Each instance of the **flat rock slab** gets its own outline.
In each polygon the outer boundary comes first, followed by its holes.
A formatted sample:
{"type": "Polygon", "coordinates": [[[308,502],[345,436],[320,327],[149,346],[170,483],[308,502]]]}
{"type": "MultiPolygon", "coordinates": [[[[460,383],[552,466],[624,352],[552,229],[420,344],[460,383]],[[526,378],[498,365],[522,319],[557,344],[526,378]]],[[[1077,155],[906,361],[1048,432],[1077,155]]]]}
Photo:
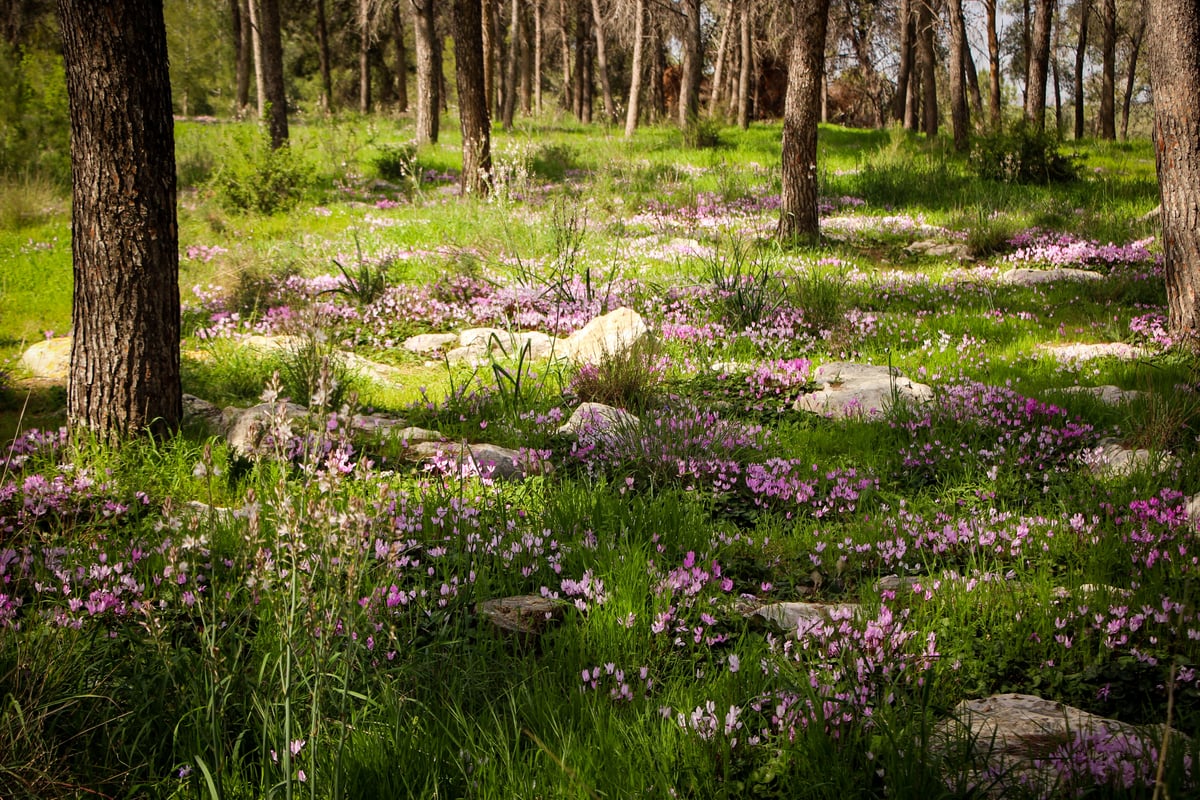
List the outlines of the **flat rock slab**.
{"type": "Polygon", "coordinates": [[[214,404],[189,394],[182,394],[184,422],[199,421],[212,428],[219,428],[222,416],[222,410],[214,404]]]}
{"type": "Polygon", "coordinates": [[[861,605],[848,603],[834,604],[799,602],[780,602],[759,607],[752,612],[752,616],[756,617],[775,627],[787,635],[795,637],[801,629],[807,630],[816,625],[828,623],[835,619],[856,618],[861,612],[861,605]]]}
{"type": "Polygon", "coordinates": [[[1157,474],[1177,461],[1168,454],[1155,452],[1144,448],[1129,448],[1112,438],[1107,438],[1100,441],[1097,446],[1084,451],[1081,457],[1083,462],[1094,476],[1105,478],[1125,477],[1140,471],[1147,471],[1157,474]]]}
{"type": "Polygon", "coordinates": [[[918,404],[932,400],[932,389],[927,385],[913,382],[894,367],[865,365],[848,362],[832,362],[819,366],[812,377],[815,382],[823,385],[820,390],[801,395],[794,404],[794,409],[839,418],[876,415],[887,410],[897,401],[918,404]]]}
{"type": "Polygon", "coordinates": [[[577,407],[568,420],[556,430],[558,434],[584,439],[604,438],[605,434],[624,429],[631,429],[640,423],[639,417],[626,410],[600,403],[586,402],[577,407]]]}
{"type": "Polygon", "coordinates": [[[904,251],[910,255],[922,255],[933,258],[950,258],[960,261],[967,261],[972,260],[972,255],[969,247],[962,243],[942,242],[935,240],[925,240],[912,243],[904,251]]]}
{"type": "Polygon", "coordinates": [[[412,336],[405,340],[402,346],[406,350],[413,353],[424,354],[448,350],[457,345],[460,335],[453,333],[436,334],[432,333],[412,336]]]}
{"type": "Polygon", "coordinates": [[[997,278],[997,282],[1002,285],[1031,287],[1058,282],[1092,282],[1103,280],[1105,276],[1095,271],[1071,268],[1036,269],[1032,268],[1016,268],[1000,274],[997,278]]]}
{"type": "Polygon", "coordinates": [[[219,426],[224,432],[231,447],[237,454],[248,457],[266,455],[270,449],[266,441],[268,432],[277,419],[290,423],[308,417],[308,409],[295,403],[261,403],[249,408],[227,407],[222,411],[219,426]]]}
{"type": "Polygon", "coordinates": [[[623,356],[651,337],[649,329],[641,315],[631,309],[623,307],[604,315],[594,318],[589,323],[562,342],[562,355],[569,360],[579,364],[597,364],[607,358],[623,356]]]}
{"type": "Polygon", "coordinates": [[[506,634],[522,636],[538,636],[552,624],[561,620],[565,615],[567,604],[561,601],[534,595],[524,595],[493,599],[482,601],[476,605],[476,613],[500,631],[506,634]]]}
{"type": "Polygon", "coordinates": [[[33,378],[54,383],[65,383],[69,377],[72,337],[57,337],[34,343],[27,348],[20,359],[20,366],[28,371],[33,378]]]}
{"type": "Polygon", "coordinates": [[[518,480],[532,474],[547,474],[552,471],[552,466],[548,461],[532,459],[528,452],[506,448],[487,443],[468,444],[460,442],[420,442],[410,448],[419,461],[449,465],[461,474],[475,473],[484,477],[505,480],[518,480]]]}
{"type": "Polygon", "coordinates": [[[1064,387],[1059,391],[1070,394],[1087,394],[1091,395],[1107,405],[1120,405],[1129,403],[1138,399],[1142,393],[1136,390],[1125,390],[1113,385],[1090,386],[1078,386],[1064,387]]]}
{"type": "MultiPolygon", "coordinates": [[[[1104,750],[1116,747],[1127,752],[1138,745],[1124,742],[1160,742],[1164,733],[1161,726],[1137,727],[1093,714],[1071,706],[1025,694],[999,694],[985,698],[960,702],[952,718],[938,724],[934,736],[935,748],[957,754],[965,745],[976,764],[971,781],[985,788],[982,796],[1005,797],[1009,789],[1019,787],[1053,789],[1060,779],[1054,752],[1082,735],[1104,750]]],[[[1142,764],[1148,774],[1154,765],[1142,764]]]]}
{"type": "Polygon", "coordinates": [[[1071,364],[1100,358],[1109,357],[1125,360],[1132,360],[1144,357],[1147,353],[1143,348],[1119,342],[1110,343],[1067,343],[1047,345],[1040,345],[1037,349],[1042,352],[1048,354],[1062,364],[1071,364]]]}

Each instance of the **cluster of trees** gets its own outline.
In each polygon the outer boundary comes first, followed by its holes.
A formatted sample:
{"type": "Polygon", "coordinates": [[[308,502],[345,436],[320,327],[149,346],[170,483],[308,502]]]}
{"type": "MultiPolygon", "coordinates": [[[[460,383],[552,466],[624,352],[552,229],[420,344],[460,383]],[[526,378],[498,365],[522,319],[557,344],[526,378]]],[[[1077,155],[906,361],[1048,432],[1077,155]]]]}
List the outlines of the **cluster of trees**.
{"type": "MultiPolygon", "coordinates": [[[[71,115],[75,300],[69,411],[75,423],[110,436],[176,426],[180,420],[178,266],[170,84],[162,0],[58,0],[71,115]]],[[[670,19],[680,63],[647,76],[664,91],[676,68],[676,110],[681,126],[720,108],[725,87],[737,101],[739,122],[747,125],[752,81],[764,82],[762,48],[755,50],[756,32],[766,17],[786,35],[787,63],[783,106],[782,197],[778,234],[783,239],[817,236],[817,125],[828,105],[830,42],[873,42],[873,26],[838,25],[834,19],[861,19],[864,6],[845,0],[835,15],[830,0],[795,0],[770,6],[750,0],[635,0],[626,121],[629,133],[637,123],[646,41],[652,42],[650,62],[664,62],[663,44],[670,19]],[[711,80],[706,67],[705,28],[721,30],[711,80]],[[709,102],[701,105],[706,80],[709,102]]],[[[591,113],[591,87],[598,76],[606,115],[616,122],[614,49],[603,4],[619,0],[403,0],[414,22],[416,59],[418,136],[436,141],[439,104],[446,95],[440,65],[444,45],[438,32],[449,14],[463,145],[463,192],[481,194],[489,189],[491,115],[497,112],[507,125],[527,93],[531,111],[541,98],[545,3],[557,2],[561,52],[561,100],[584,119],[591,113]],[[502,4],[512,12],[504,29],[502,4]]],[[[1200,7],[1195,0],[1145,0],[1155,98],[1155,131],[1163,205],[1164,245],[1172,323],[1178,332],[1194,335],[1200,327],[1200,202],[1200,7]]],[[[288,118],[281,0],[228,0],[236,44],[238,105],[248,98],[252,64],[260,114],[266,119],[275,148],[287,144],[288,118]]],[[[903,0],[895,22],[902,47],[891,111],[908,124],[919,118],[927,134],[936,135],[938,50],[932,34],[937,0],[903,0]]],[[[1032,126],[1044,128],[1056,0],[1035,0],[1026,41],[1024,119],[1032,126]]],[[[971,69],[961,0],[948,0],[950,114],[957,144],[967,142],[969,88],[982,117],[981,91],[971,69]]],[[[360,106],[370,107],[371,52],[380,19],[390,19],[401,84],[408,75],[399,0],[353,0],[359,26],[360,106]]],[[[325,108],[333,103],[326,1],[314,0],[325,108]]],[[[40,6],[38,0],[7,0],[9,27],[19,29],[25,12],[40,6]]],[[[881,70],[865,75],[873,45],[861,44],[858,63],[865,85],[882,85],[881,70]]],[[[991,62],[990,107],[999,102],[998,64],[991,62]]],[[[996,40],[994,0],[988,0],[988,42],[996,40]]]]}

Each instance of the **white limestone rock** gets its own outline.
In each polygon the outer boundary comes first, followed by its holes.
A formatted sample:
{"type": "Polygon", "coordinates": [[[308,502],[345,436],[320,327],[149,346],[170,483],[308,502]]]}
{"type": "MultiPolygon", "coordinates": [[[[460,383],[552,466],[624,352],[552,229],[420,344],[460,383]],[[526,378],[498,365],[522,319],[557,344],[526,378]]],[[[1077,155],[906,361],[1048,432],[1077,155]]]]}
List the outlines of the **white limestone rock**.
{"type": "Polygon", "coordinates": [[[821,389],[801,395],[794,404],[794,409],[840,418],[856,416],[870,416],[885,413],[896,401],[913,404],[922,404],[932,400],[932,387],[911,381],[895,367],[875,366],[844,362],[832,362],[819,366],[813,376],[814,382],[823,385],[821,389]]]}

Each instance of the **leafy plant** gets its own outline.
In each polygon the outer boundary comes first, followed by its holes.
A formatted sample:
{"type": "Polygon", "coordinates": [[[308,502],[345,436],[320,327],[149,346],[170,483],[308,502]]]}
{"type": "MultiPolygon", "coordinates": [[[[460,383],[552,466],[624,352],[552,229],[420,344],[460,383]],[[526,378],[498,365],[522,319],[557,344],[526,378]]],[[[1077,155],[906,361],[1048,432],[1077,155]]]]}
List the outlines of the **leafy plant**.
{"type": "Polygon", "coordinates": [[[570,379],[567,391],[581,402],[595,402],[638,412],[653,405],[658,397],[665,378],[665,366],[654,345],[640,344],[626,351],[613,354],[606,353],[597,363],[581,365],[570,379]]]}
{"type": "Polygon", "coordinates": [[[282,394],[299,404],[336,410],[341,408],[350,395],[356,375],[336,349],[325,332],[317,329],[310,329],[299,337],[295,344],[281,352],[278,363],[282,394]]]}
{"type": "Polygon", "coordinates": [[[373,262],[363,256],[360,242],[355,234],[356,262],[354,267],[348,268],[335,259],[333,263],[337,266],[344,280],[341,284],[326,291],[345,296],[355,302],[361,307],[369,305],[379,298],[387,288],[388,261],[373,262]]]}
{"type": "Polygon", "coordinates": [[[978,138],[972,150],[970,165],[977,175],[987,179],[1012,183],[1032,183],[1051,184],[1072,182],[1079,176],[1078,156],[1063,154],[1058,138],[1044,131],[1038,131],[1022,123],[1009,129],[978,138]]]}
{"type": "Polygon", "coordinates": [[[782,305],[786,298],[786,287],[776,273],[774,255],[776,251],[742,239],[731,238],[714,248],[712,255],[704,258],[702,266],[702,279],[708,288],[707,302],[719,318],[726,324],[736,329],[746,328],[767,318],[782,305]]]}
{"type": "Polygon", "coordinates": [[[315,184],[315,172],[313,166],[293,151],[289,144],[273,149],[265,133],[248,143],[243,142],[236,152],[227,155],[223,165],[212,179],[218,202],[230,210],[251,211],[266,215],[289,210],[294,207],[311,191],[315,184]]]}

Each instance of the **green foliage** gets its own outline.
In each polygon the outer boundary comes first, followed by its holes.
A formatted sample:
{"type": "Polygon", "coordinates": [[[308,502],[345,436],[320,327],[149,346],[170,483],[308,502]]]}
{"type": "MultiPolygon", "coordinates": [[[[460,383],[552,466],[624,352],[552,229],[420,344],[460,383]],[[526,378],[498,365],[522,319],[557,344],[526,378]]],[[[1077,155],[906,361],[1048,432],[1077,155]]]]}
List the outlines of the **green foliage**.
{"type": "Polygon", "coordinates": [[[710,289],[708,302],[717,317],[734,329],[743,329],[768,318],[787,298],[786,288],[776,272],[777,251],[771,247],[732,237],[714,248],[712,255],[703,259],[701,279],[710,289]]]}
{"type": "Polygon", "coordinates": [[[297,404],[336,410],[341,408],[349,398],[354,388],[356,373],[346,362],[325,332],[317,329],[310,329],[299,336],[295,343],[281,351],[276,360],[280,379],[280,393],[297,404]]]}
{"type": "Polygon", "coordinates": [[[660,399],[661,391],[666,376],[664,362],[655,346],[648,344],[640,344],[635,347],[617,354],[605,354],[597,363],[580,366],[569,381],[569,393],[580,402],[596,402],[636,412],[651,407],[660,399]]]}
{"type": "Polygon", "coordinates": [[[58,185],[40,173],[25,172],[19,176],[0,176],[0,229],[17,230],[36,226],[64,213],[67,205],[58,185]]]}
{"type": "Polygon", "coordinates": [[[16,51],[0,41],[0,173],[24,172],[42,175],[57,183],[66,184],[70,178],[69,119],[65,78],[61,57],[55,52],[40,50],[16,51]]]}
{"type": "Polygon", "coordinates": [[[690,149],[714,149],[722,146],[721,129],[719,121],[703,116],[698,115],[690,118],[682,131],[684,147],[690,149]]]}
{"type": "Polygon", "coordinates": [[[977,139],[972,149],[970,164],[976,175],[986,179],[1010,183],[1029,183],[1052,184],[1068,183],[1075,180],[1079,174],[1078,156],[1065,154],[1060,150],[1061,142],[1053,135],[1044,131],[1038,131],[1024,124],[1019,124],[1008,130],[987,135],[977,139]]]}
{"type": "Polygon", "coordinates": [[[269,139],[264,133],[249,141],[241,135],[235,139],[236,149],[232,152],[226,152],[223,163],[212,180],[218,201],[224,207],[231,210],[248,211],[269,215],[288,210],[294,207],[311,192],[315,184],[315,173],[313,167],[287,144],[279,148],[271,148],[269,139]]]}
{"type": "Polygon", "coordinates": [[[372,167],[377,175],[384,180],[392,182],[397,182],[412,178],[418,175],[419,169],[417,162],[417,149],[415,143],[406,143],[402,144],[383,144],[376,147],[377,152],[371,160],[372,167]]]}
{"type": "Polygon", "coordinates": [[[569,144],[553,142],[540,143],[529,155],[530,166],[533,174],[550,181],[562,181],[568,171],[579,168],[579,158],[576,149],[569,144]]]}

